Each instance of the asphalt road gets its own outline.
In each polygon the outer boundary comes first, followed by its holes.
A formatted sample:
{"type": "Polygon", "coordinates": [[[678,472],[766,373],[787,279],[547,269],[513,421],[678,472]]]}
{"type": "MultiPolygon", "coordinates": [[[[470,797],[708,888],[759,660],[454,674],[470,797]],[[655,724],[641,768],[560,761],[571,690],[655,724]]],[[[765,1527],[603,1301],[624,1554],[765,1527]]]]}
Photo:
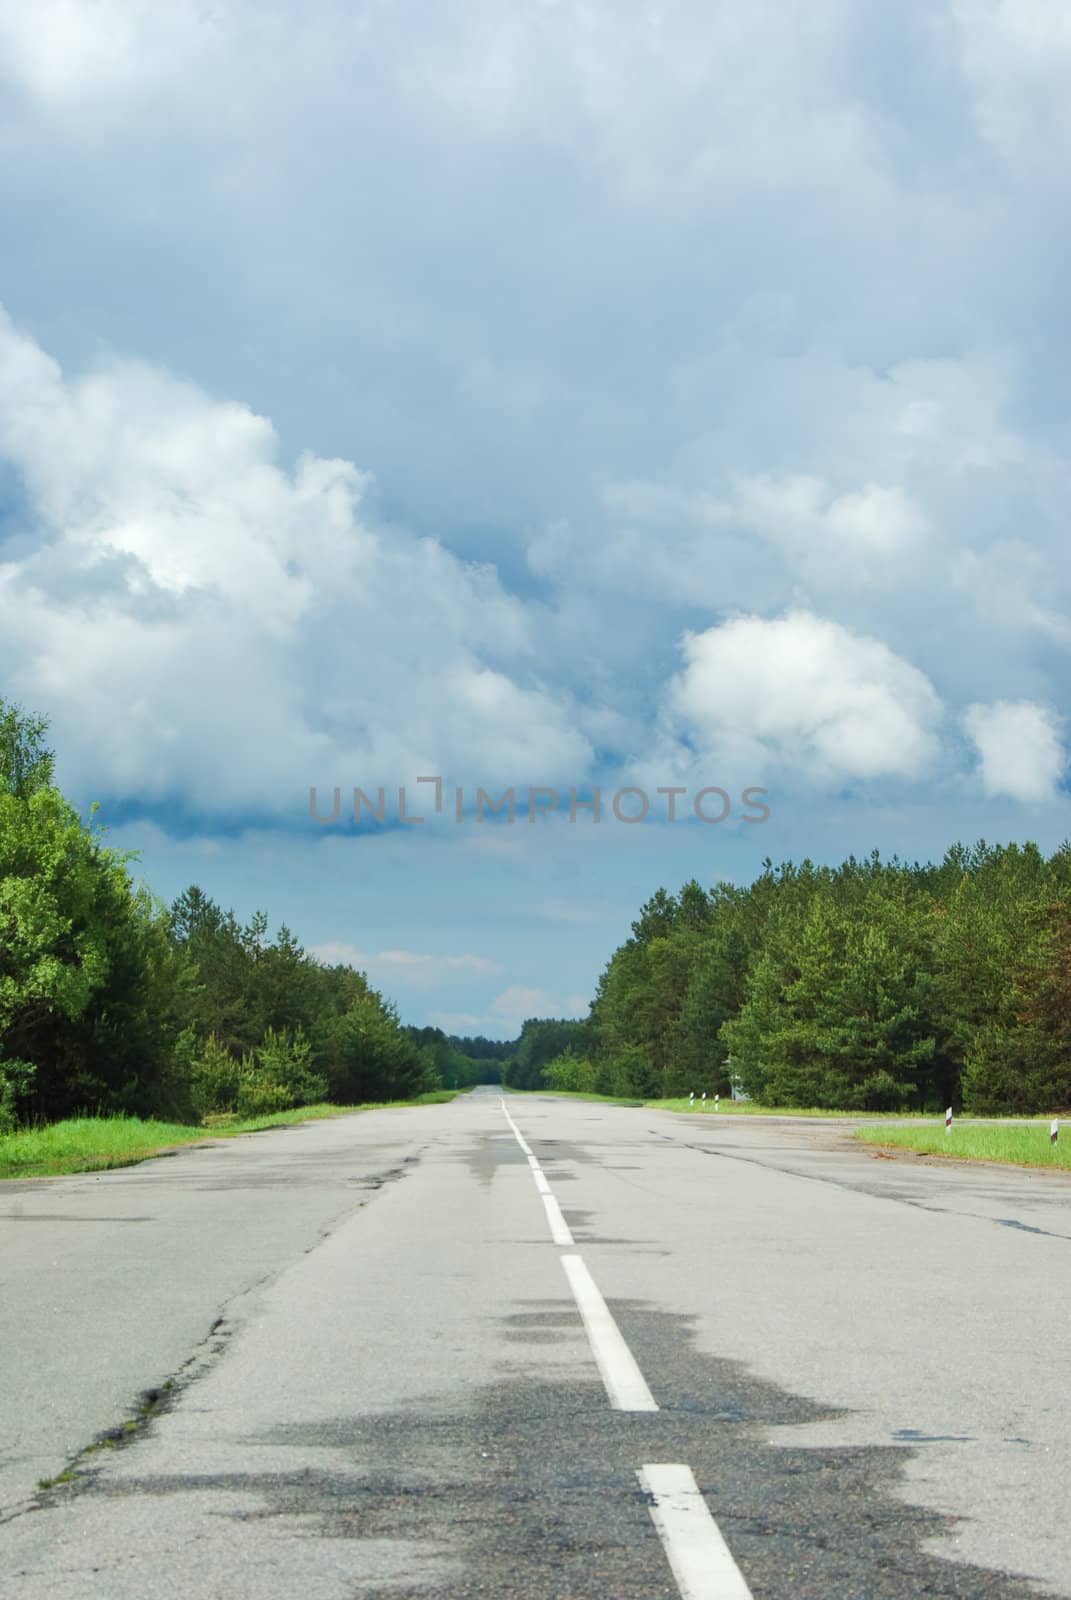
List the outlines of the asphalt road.
{"type": "Polygon", "coordinates": [[[1071,1428],[1067,1398],[1071,1177],[882,1156],[847,1142],[843,1124],[689,1117],[484,1090],[445,1106],[386,1111],[258,1135],[95,1178],[39,1180],[0,1185],[0,1569],[3,1593],[24,1600],[202,1600],[399,1600],[405,1596],[548,1600],[731,1600],[1071,1596],[1071,1428]],[[174,1385],[118,1447],[83,1451],[99,1434],[135,1417],[140,1395],[174,1385]],[[75,1481],[45,1492],[35,1486],[74,1462],[75,1481]]]}

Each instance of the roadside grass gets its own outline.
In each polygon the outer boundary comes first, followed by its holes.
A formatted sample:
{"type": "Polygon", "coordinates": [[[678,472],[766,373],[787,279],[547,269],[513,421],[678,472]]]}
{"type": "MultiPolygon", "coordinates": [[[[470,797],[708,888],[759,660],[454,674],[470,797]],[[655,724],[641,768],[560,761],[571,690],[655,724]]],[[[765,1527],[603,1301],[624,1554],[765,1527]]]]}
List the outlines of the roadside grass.
{"type": "Polygon", "coordinates": [[[170,1149],[215,1139],[234,1137],[271,1128],[397,1106],[437,1104],[453,1100],[458,1091],[444,1090],[418,1096],[415,1100],[351,1106],[317,1104],[245,1119],[221,1116],[209,1118],[201,1126],[130,1117],[80,1117],[37,1128],[28,1128],[0,1137],[0,1180],[107,1170],[133,1164],[170,1149]]]}
{"type": "Polygon", "coordinates": [[[786,1107],[762,1105],[752,1101],[721,1100],[716,1113],[711,1098],[704,1104],[697,1098],[694,1104],[684,1097],[650,1101],[645,1103],[652,1108],[702,1115],[767,1116],[805,1118],[855,1118],[899,1120],[935,1115],[917,1111],[887,1111],[835,1110],[816,1107],[786,1107]]]}
{"type": "Polygon", "coordinates": [[[900,1120],[911,1118],[933,1117],[935,1112],[903,1111],[882,1112],[838,1111],[814,1107],[808,1108],[768,1106],[749,1101],[721,1100],[716,1113],[712,1095],[705,1104],[697,1097],[693,1105],[687,1097],[652,1099],[630,1099],[615,1095],[545,1089],[517,1090],[506,1088],[503,1093],[550,1095],[577,1100],[711,1116],[751,1116],[815,1118],[855,1118],[900,1120]]]}
{"type": "Polygon", "coordinates": [[[1071,1170],[1071,1139],[1065,1134],[1065,1143],[1050,1144],[1049,1119],[1039,1121],[1014,1124],[963,1122],[954,1124],[951,1133],[946,1135],[942,1122],[921,1127],[865,1128],[856,1131],[855,1138],[867,1143],[914,1150],[919,1153],[963,1160],[980,1160],[1027,1166],[1043,1166],[1071,1170]]]}

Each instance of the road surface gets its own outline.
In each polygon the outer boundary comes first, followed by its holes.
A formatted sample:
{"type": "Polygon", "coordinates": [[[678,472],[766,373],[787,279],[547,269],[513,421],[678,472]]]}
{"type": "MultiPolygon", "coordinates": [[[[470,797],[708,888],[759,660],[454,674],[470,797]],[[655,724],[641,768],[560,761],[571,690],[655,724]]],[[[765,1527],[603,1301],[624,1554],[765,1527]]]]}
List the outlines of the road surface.
{"type": "Polygon", "coordinates": [[[733,1600],[1071,1596],[1071,1430],[1067,1396],[1071,1177],[883,1156],[849,1143],[843,1123],[688,1116],[484,1090],[443,1106],[389,1110],[257,1135],[103,1175],[0,1185],[0,1560],[4,1595],[24,1600],[277,1600],[479,1596],[502,1600],[733,1600]],[[117,1428],[123,1443],[85,1452],[94,1439],[117,1428]],[[135,1420],[145,1391],[163,1392],[145,1420],[135,1420]],[[39,1490],[73,1461],[74,1482],[39,1490]]]}

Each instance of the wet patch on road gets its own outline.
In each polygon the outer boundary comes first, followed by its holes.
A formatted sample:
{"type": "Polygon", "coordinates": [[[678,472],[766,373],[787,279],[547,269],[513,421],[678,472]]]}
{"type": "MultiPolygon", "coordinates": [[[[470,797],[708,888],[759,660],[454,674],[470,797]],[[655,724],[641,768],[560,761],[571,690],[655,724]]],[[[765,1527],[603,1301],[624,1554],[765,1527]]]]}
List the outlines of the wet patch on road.
{"type": "MultiPolygon", "coordinates": [[[[378,1415],[274,1426],[222,1441],[208,1429],[200,1451],[185,1432],[182,1451],[191,1468],[180,1475],[133,1472],[139,1453],[128,1454],[121,1473],[104,1466],[50,1497],[55,1514],[70,1500],[108,1502],[111,1521],[125,1503],[132,1526],[145,1524],[144,1500],[172,1501],[171,1518],[189,1508],[191,1536],[220,1539],[221,1523],[286,1527],[299,1518],[302,1542],[356,1541],[344,1563],[350,1572],[385,1541],[403,1539],[461,1575],[418,1592],[460,1600],[679,1600],[634,1473],[649,1462],[687,1462],[757,1600],[901,1600],[908,1595],[940,1600],[1036,1600],[1042,1591],[1023,1580],[923,1553],[922,1544],[952,1529],[951,1520],[905,1503],[896,1492],[907,1460],[930,1439],[920,1433],[888,1446],[814,1448],[776,1445],[767,1436],[771,1428],[827,1421],[843,1415],[756,1379],[744,1365],[695,1353],[691,1320],[653,1310],[641,1303],[613,1302],[614,1314],[662,1409],[652,1414],[614,1412],[599,1383],[503,1380],[468,1395],[378,1415]],[[212,1471],[222,1452],[229,1459],[265,1463],[265,1470],[212,1471]]],[[[543,1300],[502,1319],[503,1339],[511,1345],[576,1336],[575,1313],[543,1300]]],[[[406,1600],[416,1591],[406,1583],[377,1581],[374,1564],[354,1592],[373,1600],[406,1600]]],[[[167,1417],[151,1430],[166,1449],[167,1417]]],[[[145,1465],[164,1454],[150,1438],[145,1465]]]]}
{"type": "Polygon", "coordinates": [[[500,1168],[504,1166],[528,1168],[527,1158],[511,1131],[507,1130],[485,1135],[476,1143],[459,1151],[457,1158],[465,1164],[472,1175],[483,1188],[490,1188],[500,1168]]]}

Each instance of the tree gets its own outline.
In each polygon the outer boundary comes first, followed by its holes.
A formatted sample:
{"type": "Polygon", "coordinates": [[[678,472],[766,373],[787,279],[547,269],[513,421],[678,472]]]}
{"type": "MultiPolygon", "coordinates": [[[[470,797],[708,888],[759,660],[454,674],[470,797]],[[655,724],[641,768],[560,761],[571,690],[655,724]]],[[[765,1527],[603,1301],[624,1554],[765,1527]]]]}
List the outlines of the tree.
{"type": "Polygon", "coordinates": [[[439,1087],[430,1056],[413,1041],[399,1023],[396,1010],[371,988],[353,998],[346,1011],[331,1022],[324,1058],[324,1064],[331,1098],[339,1103],[352,1104],[406,1099],[439,1087]]]}
{"type": "MultiPolygon", "coordinates": [[[[47,1118],[108,1099],[108,1089],[87,1057],[87,1030],[77,1026],[86,1017],[94,997],[116,982],[119,948],[136,913],[126,868],[127,858],[105,848],[94,830],[86,827],[56,789],[38,786],[20,794],[14,786],[0,793],[0,1060],[22,1063],[17,1101],[32,1114],[47,1118]]],[[[4,1070],[9,1086],[15,1071],[4,1070]]],[[[5,1091],[9,1106],[13,1098],[10,1086],[5,1091]]]]}
{"type": "Polygon", "coordinates": [[[757,966],[748,1001],[738,1019],[726,1023],[722,1033],[746,1092],[771,1104],[876,1110],[923,1102],[928,1086],[926,1073],[934,1055],[930,1001],[932,982],[925,968],[921,924],[909,904],[898,904],[879,890],[871,891],[857,910],[826,888],[815,895],[805,917],[793,959],[785,948],[766,951],[757,966]]]}
{"type": "Polygon", "coordinates": [[[53,754],[43,743],[48,726],[47,719],[25,715],[17,706],[7,703],[0,696],[0,791],[23,801],[36,791],[52,786],[54,759],[53,754]]]}
{"type": "Polygon", "coordinates": [[[1007,983],[993,1012],[975,1028],[965,1051],[963,1070],[964,1105],[973,1112],[1027,1115],[1071,1108],[1071,901],[1060,899],[1034,911],[1018,949],[1010,955],[1007,983]]]}
{"type": "Polygon", "coordinates": [[[532,1019],[525,1020],[512,1058],[503,1069],[503,1081],[511,1087],[522,1089],[533,1089],[543,1086],[542,1070],[549,1062],[569,1048],[583,1051],[587,1029],[584,1023],[567,1019],[532,1019]]]}

